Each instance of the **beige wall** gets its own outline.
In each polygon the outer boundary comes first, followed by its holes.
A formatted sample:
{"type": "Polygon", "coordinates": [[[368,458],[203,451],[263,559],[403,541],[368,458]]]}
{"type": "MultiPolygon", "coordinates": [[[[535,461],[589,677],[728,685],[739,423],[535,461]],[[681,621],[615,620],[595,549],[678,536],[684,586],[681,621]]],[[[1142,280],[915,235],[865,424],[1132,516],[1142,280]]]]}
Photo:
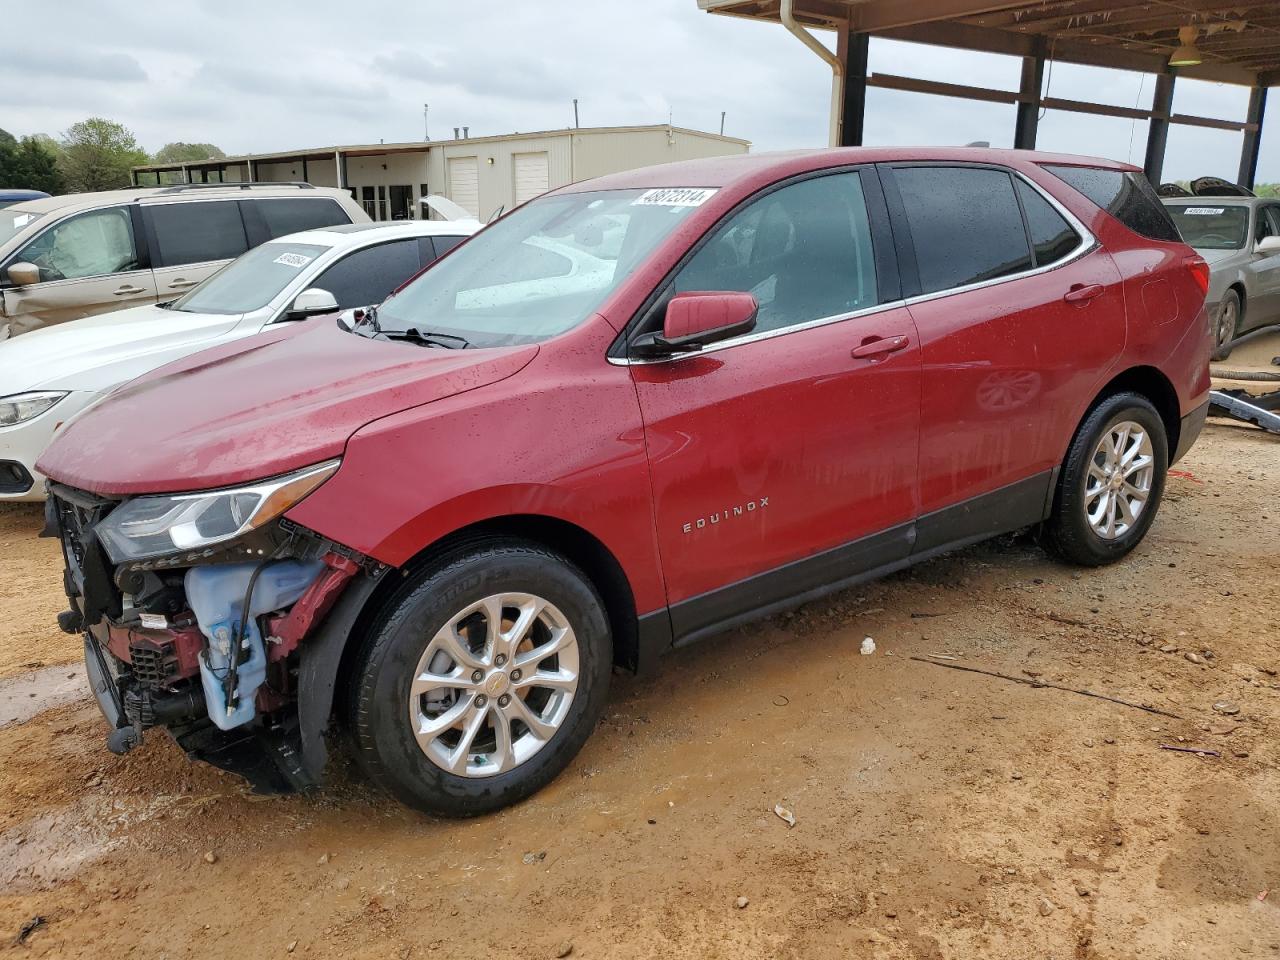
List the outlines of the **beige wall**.
{"type": "MultiPolygon", "coordinates": [[[[357,202],[363,202],[363,186],[377,187],[408,186],[413,190],[413,214],[421,216],[422,184],[432,193],[450,196],[447,167],[449,158],[476,157],[480,219],[485,220],[501,207],[510,210],[515,203],[514,154],[546,152],[549,188],[624,170],[685,159],[747,153],[748,144],[661,127],[588,131],[567,129],[546,134],[504,137],[469,141],[438,141],[411,151],[346,157],[346,187],[354,189],[357,202]]],[[[255,160],[254,179],[267,182],[303,181],[302,160],[255,160]]],[[[308,159],[305,178],[316,186],[336,187],[339,183],[333,158],[308,159]]],[[[225,180],[229,182],[249,180],[247,164],[240,162],[227,168],[225,180]]]]}
{"type": "Polygon", "coordinates": [[[682,160],[747,152],[747,146],[736,142],[692,135],[676,130],[646,130],[624,133],[582,133],[574,136],[574,180],[582,180],[624,170],[682,160]]]}
{"type": "Polygon", "coordinates": [[[476,157],[478,167],[479,215],[481,220],[486,220],[500,207],[510,210],[514,203],[514,154],[546,152],[548,156],[548,180],[551,188],[573,182],[572,163],[569,133],[559,135],[521,138],[517,137],[481,142],[445,142],[433,146],[430,159],[430,182],[432,192],[450,196],[447,169],[449,158],[476,157]]]}
{"type": "MultiPolygon", "coordinates": [[[[413,219],[420,217],[421,184],[428,183],[429,151],[425,146],[422,152],[387,154],[361,157],[349,156],[346,160],[346,187],[355,189],[356,202],[363,202],[363,187],[374,187],[375,203],[379,187],[383,187],[383,194],[388,204],[390,200],[388,188],[392,186],[407,186],[411,188],[413,219]]],[[[371,217],[378,218],[377,207],[371,217]]]]}

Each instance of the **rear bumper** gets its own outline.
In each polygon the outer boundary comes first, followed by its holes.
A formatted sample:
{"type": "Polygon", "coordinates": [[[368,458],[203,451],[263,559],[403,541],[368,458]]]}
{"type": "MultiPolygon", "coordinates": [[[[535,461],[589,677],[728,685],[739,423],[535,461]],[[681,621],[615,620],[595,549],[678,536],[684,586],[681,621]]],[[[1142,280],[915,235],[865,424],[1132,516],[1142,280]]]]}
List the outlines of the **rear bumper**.
{"type": "Polygon", "coordinates": [[[1170,460],[1171,464],[1179,461],[1198,439],[1204,425],[1209,407],[1208,400],[1185,416],[1181,418],[1181,422],[1177,447],[1170,460]]]}

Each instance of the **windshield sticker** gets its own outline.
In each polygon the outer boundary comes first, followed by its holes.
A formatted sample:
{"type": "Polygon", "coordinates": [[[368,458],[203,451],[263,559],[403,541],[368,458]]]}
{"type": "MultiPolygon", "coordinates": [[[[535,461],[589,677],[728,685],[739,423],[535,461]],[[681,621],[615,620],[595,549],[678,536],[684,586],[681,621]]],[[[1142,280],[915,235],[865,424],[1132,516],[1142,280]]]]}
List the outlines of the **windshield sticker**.
{"type": "Polygon", "coordinates": [[[272,262],[296,268],[303,268],[314,258],[295,253],[283,253],[272,262]]]}
{"type": "Polygon", "coordinates": [[[632,202],[632,205],[655,205],[675,207],[696,207],[702,205],[716,193],[717,189],[701,188],[659,188],[648,190],[632,202]]]}
{"type": "Polygon", "coordinates": [[[1192,216],[1214,216],[1223,214],[1226,208],[1216,207],[1189,207],[1184,210],[1185,215],[1192,216]]]}
{"type": "Polygon", "coordinates": [[[19,228],[25,226],[31,222],[35,218],[29,214],[20,214],[22,215],[15,216],[13,222],[15,228],[19,228]]]}

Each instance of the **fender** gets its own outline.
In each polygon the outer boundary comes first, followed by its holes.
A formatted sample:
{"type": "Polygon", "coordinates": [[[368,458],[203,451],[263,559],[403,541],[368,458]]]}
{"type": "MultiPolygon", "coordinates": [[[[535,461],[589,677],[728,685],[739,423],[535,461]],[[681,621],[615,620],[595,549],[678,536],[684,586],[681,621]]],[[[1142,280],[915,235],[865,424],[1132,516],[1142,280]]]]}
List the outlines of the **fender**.
{"type": "Polygon", "coordinates": [[[337,677],[342,657],[349,641],[351,632],[376,588],[390,570],[383,566],[374,576],[363,572],[350,582],[316,631],[300,645],[297,711],[302,760],[301,767],[303,776],[312,787],[322,784],[327,758],[327,748],[324,738],[332,712],[337,677]]]}

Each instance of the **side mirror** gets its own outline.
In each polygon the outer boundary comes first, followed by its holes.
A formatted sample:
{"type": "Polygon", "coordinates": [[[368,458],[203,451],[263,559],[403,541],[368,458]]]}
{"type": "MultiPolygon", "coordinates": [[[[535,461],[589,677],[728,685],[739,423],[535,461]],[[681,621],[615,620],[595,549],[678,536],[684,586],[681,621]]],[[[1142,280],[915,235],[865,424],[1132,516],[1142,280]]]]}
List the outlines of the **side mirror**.
{"type": "Polygon", "coordinates": [[[707,345],[749,332],[754,328],[759,305],[752,293],[709,291],[681,293],[672,298],[667,307],[662,334],[650,333],[637,338],[632,344],[633,353],[643,357],[664,357],[679,353],[696,351],[707,345]]]}
{"type": "MultiPolygon", "coordinates": [[[[1263,238],[1255,244],[1254,252],[1258,254],[1269,256],[1280,253],[1280,236],[1271,235],[1263,238]]],[[[14,268],[10,267],[11,276],[14,268]]]]}
{"type": "Polygon", "coordinates": [[[39,267],[31,262],[17,262],[10,265],[7,269],[7,274],[11,283],[18,286],[24,286],[39,283],[41,279],[39,267]]]}
{"type": "Polygon", "coordinates": [[[292,320],[328,313],[338,312],[339,306],[335,298],[330,292],[320,288],[308,288],[297,295],[284,318],[292,320]]]}

